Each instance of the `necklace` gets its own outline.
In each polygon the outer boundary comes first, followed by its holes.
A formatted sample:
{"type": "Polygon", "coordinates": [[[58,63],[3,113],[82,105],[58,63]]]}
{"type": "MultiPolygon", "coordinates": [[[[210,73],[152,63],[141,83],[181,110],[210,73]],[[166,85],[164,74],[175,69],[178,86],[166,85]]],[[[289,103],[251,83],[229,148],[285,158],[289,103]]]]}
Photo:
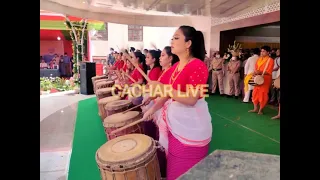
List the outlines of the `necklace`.
{"type": "Polygon", "coordinates": [[[178,63],[175,69],[170,78],[169,82],[172,86],[174,84],[176,80],[184,69],[189,63],[193,61],[194,60],[189,60],[187,64],[179,71],[177,75],[175,75],[177,71],[180,64],[180,61],[179,64],[178,63]]]}
{"type": "Polygon", "coordinates": [[[168,67],[160,76],[158,79],[158,81],[160,81],[162,77],[171,67],[168,67]]]}

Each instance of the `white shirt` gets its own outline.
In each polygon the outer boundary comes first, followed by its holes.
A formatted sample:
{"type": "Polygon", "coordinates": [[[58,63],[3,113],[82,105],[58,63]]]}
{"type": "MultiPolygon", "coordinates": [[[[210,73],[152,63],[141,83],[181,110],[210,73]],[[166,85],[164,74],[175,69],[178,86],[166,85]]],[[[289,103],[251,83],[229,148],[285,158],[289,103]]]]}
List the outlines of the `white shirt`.
{"type": "Polygon", "coordinates": [[[257,55],[253,55],[252,57],[248,58],[248,60],[246,62],[244,70],[244,74],[249,74],[254,72],[255,68],[256,61],[258,60],[259,56],[257,55]]]}
{"type": "MultiPolygon", "coordinates": [[[[275,58],[274,63],[274,69],[278,67],[280,67],[280,57],[276,57],[278,58],[275,58]]],[[[276,79],[277,77],[277,71],[273,71],[272,74],[272,79],[276,79]]]]}
{"type": "Polygon", "coordinates": [[[40,63],[40,68],[47,68],[48,67],[47,63],[40,63]]]}

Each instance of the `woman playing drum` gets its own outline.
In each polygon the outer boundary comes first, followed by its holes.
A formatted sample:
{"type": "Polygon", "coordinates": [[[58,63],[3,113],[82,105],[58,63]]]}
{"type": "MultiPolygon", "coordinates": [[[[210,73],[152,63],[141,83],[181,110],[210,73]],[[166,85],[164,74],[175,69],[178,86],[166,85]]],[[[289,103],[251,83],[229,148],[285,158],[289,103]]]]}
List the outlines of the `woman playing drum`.
{"type": "MultiPolygon", "coordinates": [[[[201,31],[194,30],[195,28],[188,26],[181,26],[175,33],[171,43],[172,53],[176,54],[179,58],[180,62],[175,64],[171,69],[173,70],[169,79],[169,83],[173,89],[171,95],[169,92],[169,97],[161,97],[152,108],[149,109],[144,115],[145,118],[149,117],[163,106],[162,111],[157,119],[164,121],[167,126],[168,131],[167,166],[167,179],[172,180],[176,179],[201,160],[207,155],[212,134],[212,129],[211,118],[207,104],[203,97],[199,90],[201,85],[207,85],[208,73],[208,69],[204,63],[205,53],[204,37],[201,31]]],[[[165,85],[157,81],[152,81],[149,86],[158,86],[163,90],[165,85]]]]}
{"type": "MultiPolygon", "coordinates": [[[[180,60],[179,59],[175,54],[172,54],[170,46],[166,46],[161,53],[160,60],[160,64],[163,70],[158,80],[160,82],[163,84],[169,84],[169,80],[171,76],[170,67],[180,60]]],[[[148,121],[144,123],[154,124],[152,125],[146,125],[145,128],[145,134],[146,134],[152,137],[153,135],[155,140],[158,140],[160,136],[162,142],[168,142],[166,138],[166,140],[162,140],[164,138],[163,134],[167,134],[167,129],[165,125],[166,124],[161,123],[157,123],[158,127],[153,123],[156,122],[160,122],[155,119],[153,120],[155,121],[148,121]]],[[[164,178],[166,177],[166,167],[167,163],[166,159],[166,155],[163,151],[159,150],[157,152],[160,168],[161,173],[161,177],[164,178]]],[[[144,112],[150,108],[154,105],[156,101],[155,97],[152,97],[146,96],[143,102],[145,106],[142,108],[143,112],[144,112]]],[[[158,110],[157,113],[161,113],[161,110],[158,110]]]]}
{"type": "Polygon", "coordinates": [[[122,69],[123,65],[124,67],[124,62],[123,58],[126,58],[124,57],[122,52],[120,52],[120,53],[116,59],[116,61],[114,65],[113,64],[113,68],[114,70],[118,70],[122,69]]]}
{"type": "MultiPolygon", "coordinates": [[[[133,54],[132,52],[132,57],[131,62],[137,64],[143,70],[146,75],[147,73],[147,66],[145,60],[145,56],[140,52],[134,52],[133,54]]],[[[129,82],[130,85],[133,86],[137,84],[142,85],[143,83],[144,85],[146,81],[142,75],[138,70],[137,68],[134,68],[133,73],[132,71],[131,76],[133,80],[130,79],[129,82]],[[135,82],[133,81],[134,79],[135,81],[135,82]]],[[[143,99],[142,96],[138,97],[128,98],[132,101],[133,105],[137,105],[141,104],[143,99]]],[[[127,53],[127,57],[128,59],[131,58],[127,53]]],[[[131,91],[135,91],[135,89],[131,88],[131,91]]]]}
{"type": "MultiPolygon", "coordinates": [[[[172,54],[170,46],[166,46],[162,51],[161,53],[160,60],[160,64],[162,68],[162,71],[159,78],[157,80],[163,84],[169,84],[169,80],[171,76],[170,68],[177,62],[179,61],[179,57],[174,54],[172,54]]],[[[144,103],[145,105],[149,105],[148,107],[152,107],[149,104],[152,100],[155,102],[156,97],[149,97],[149,96],[144,99],[144,103]]],[[[152,104],[153,106],[153,103],[152,104]]]]}
{"type": "Polygon", "coordinates": [[[148,76],[150,80],[155,81],[157,81],[161,74],[161,68],[159,59],[160,57],[161,51],[155,50],[149,50],[146,56],[146,65],[147,65],[150,67],[150,71],[148,72],[148,76]]]}
{"type": "MultiPolygon", "coordinates": [[[[148,74],[149,79],[153,81],[157,81],[159,78],[161,74],[161,68],[159,59],[160,57],[161,51],[153,50],[149,50],[146,56],[146,63],[150,68],[150,70],[148,74]]],[[[157,128],[153,121],[147,121],[145,122],[144,123],[144,128],[145,134],[151,137],[156,140],[158,139],[157,128]]],[[[146,100],[149,96],[148,94],[144,94],[144,100],[146,100]]]]}

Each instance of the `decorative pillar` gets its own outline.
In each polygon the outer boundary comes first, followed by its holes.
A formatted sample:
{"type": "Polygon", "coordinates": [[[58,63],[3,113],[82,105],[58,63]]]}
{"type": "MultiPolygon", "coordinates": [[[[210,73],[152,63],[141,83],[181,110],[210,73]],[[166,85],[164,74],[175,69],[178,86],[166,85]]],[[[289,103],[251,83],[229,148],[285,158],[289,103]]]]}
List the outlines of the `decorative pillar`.
{"type": "Polygon", "coordinates": [[[93,46],[91,42],[91,38],[92,38],[95,32],[95,30],[89,30],[87,36],[87,54],[88,60],[89,62],[93,62],[92,51],[93,53],[93,46]]]}

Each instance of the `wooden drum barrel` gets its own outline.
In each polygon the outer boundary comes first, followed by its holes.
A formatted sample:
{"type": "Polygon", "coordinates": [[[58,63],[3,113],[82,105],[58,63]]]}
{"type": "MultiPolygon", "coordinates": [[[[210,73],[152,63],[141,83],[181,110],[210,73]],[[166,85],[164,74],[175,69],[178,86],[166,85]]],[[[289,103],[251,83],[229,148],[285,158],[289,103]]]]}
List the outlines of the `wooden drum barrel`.
{"type": "Polygon", "coordinates": [[[113,96],[113,93],[112,92],[114,88],[110,87],[106,88],[98,89],[96,92],[97,101],[99,102],[100,99],[107,97],[113,96]]]}
{"type": "Polygon", "coordinates": [[[141,134],[131,134],[116,138],[106,143],[99,148],[96,153],[96,160],[101,176],[102,180],[160,180],[160,171],[158,158],[156,153],[157,147],[156,142],[151,138],[145,135],[141,134]]]}
{"type": "Polygon", "coordinates": [[[103,98],[98,101],[99,115],[101,117],[102,121],[107,117],[107,114],[104,107],[105,107],[105,105],[111,102],[118,100],[120,100],[120,96],[111,96],[103,98]]]}
{"type": "Polygon", "coordinates": [[[139,133],[143,134],[143,122],[137,124],[128,128],[124,129],[124,130],[114,134],[110,134],[111,132],[115,130],[131,123],[142,118],[142,114],[140,112],[136,111],[129,111],[125,113],[120,112],[106,117],[104,120],[103,124],[108,141],[109,140],[113,139],[120,136],[128,134],[139,133]]]}
{"type": "Polygon", "coordinates": [[[100,80],[102,81],[98,80],[95,85],[95,92],[99,89],[110,87],[112,87],[114,85],[114,81],[100,80]]]}
{"type": "Polygon", "coordinates": [[[105,104],[105,108],[107,116],[109,116],[113,114],[125,111],[130,107],[132,103],[130,102],[132,101],[126,100],[118,100],[107,104],[106,106],[105,104]]]}
{"type": "Polygon", "coordinates": [[[97,82],[107,81],[108,79],[109,78],[105,75],[101,75],[103,76],[96,76],[91,78],[92,80],[93,88],[95,93],[95,86],[97,82]]]}

